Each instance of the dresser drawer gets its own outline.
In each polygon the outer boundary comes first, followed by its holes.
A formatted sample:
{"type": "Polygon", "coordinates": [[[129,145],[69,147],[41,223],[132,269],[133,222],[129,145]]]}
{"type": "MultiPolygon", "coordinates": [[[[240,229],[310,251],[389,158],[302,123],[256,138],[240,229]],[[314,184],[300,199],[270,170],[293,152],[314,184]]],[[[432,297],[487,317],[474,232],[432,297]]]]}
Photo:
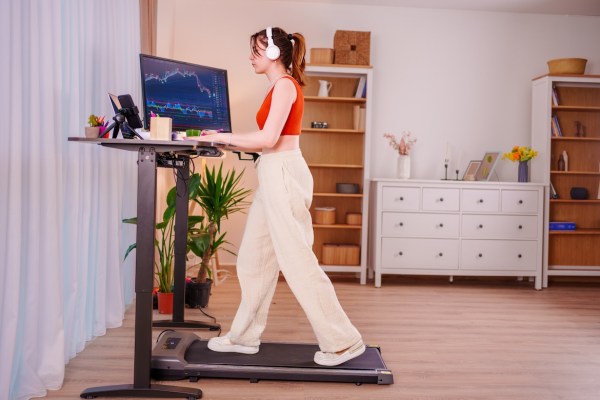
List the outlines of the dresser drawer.
{"type": "Polygon", "coordinates": [[[528,190],[502,190],[502,211],[508,213],[537,213],[538,209],[538,191],[528,190]]]}
{"type": "Polygon", "coordinates": [[[451,238],[458,238],[460,225],[458,214],[448,214],[432,213],[424,214],[416,213],[382,212],[382,230],[381,235],[386,236],[419,237],[427,237],[438,238],[442,237],[451,238]]]}
{"type": "Polygon", "coordinates": [[[424,239],[402,238],[382,238],[381,259],[383,268],[412,269],[458,269],[459,241],[454,239],[424,239]]]}
{"type": "Polygon", "coordinates": [[[470,270],[518,271],[535,271],[538,263],[536,257],[537,241],[487,240],[463,240],[461,247],[461,269],[470,270]]]}
{"type": "Polygon", "coordinates": [[[459,211],[459,197],[460,189],[434,188],[423,188],[423,210],[430,211],[459,211]]]}
{"type": "Polygon", "coordinates": [[[462,192],[462,210],[466,212],[495,212],[499,211],[500,197],[500,190],[472,189],[464,189],[462,192]]]}
{"type": "Polygon", "coordinates": [[[382,187],[382,204],[383,210],[398,210],[415,211],[419,209],[420,201],[420,187],[382,187]]]}
{"type": "Polygon", "coordinates": [[[538,217],[531,215],[520,216],[508,215],[463,215],[461,225],[461,237],[481,239],[536,239],[538,231],[538,217]]]}

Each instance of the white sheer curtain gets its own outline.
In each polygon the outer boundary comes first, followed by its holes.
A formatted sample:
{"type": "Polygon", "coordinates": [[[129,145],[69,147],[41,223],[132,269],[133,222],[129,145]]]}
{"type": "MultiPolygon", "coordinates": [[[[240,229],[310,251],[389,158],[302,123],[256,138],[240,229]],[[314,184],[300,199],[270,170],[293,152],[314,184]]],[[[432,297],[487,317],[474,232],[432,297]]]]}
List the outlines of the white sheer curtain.
{"type": "Polygon", "coordinates": [[[47,389],[58,389],[63,383],[65,363],[83,349],[87,341],[122,323],[125,307],[133,298],[133,256],[123,263],[124,250],[136,239],[133,227],[121,223],[121,218],[135,216],[136,186],[136,154],[66,141],[69,136],[82,136],[87,117],[91,113],[113,117],[106,93],[130,93],[139,104],[139,0],[0,0],[0,109],[2,113],[0,132],[0,315],[0,399],[23,399],[45,395],[47,389]]]}

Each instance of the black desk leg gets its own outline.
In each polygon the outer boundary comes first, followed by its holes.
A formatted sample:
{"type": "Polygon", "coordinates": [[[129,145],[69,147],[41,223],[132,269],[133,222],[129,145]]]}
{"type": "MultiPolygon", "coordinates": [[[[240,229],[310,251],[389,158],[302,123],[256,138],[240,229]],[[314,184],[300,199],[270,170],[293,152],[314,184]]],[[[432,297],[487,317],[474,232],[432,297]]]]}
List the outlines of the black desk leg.
{"type": "Polygon", "coordinates": [[[177,173],[176,191],[177,195],[176,200],[175,231],[174,258],[174,288],[173,311],[172,320],[155,320],[152,325],[159,328],[180,328],[207,329],[211,331],[215,331],[220,330],[220,325],[210,323],[195,321],[188,321],[184,320],[185,297],[186,273],[187,235],[187,228],[189,193],[188,187],[189,177],[189,158],[185,157],[180,160],[182,162],[181,166],[175,166],[177,173]]]}
{"type": "Polygon", "coordinates": [[[138,154],[138,179],[136,249],[136,279],[135,283],[136,293],[134,368],[134,380],[133,384],[105,386],[85,389],[79,397],[85,398],[106,397],[182,398],[197,399],[203,397],[200,389],[162,385],[151,385],[152,323],[152,297],[154,274],[154,249],[156,194],[156,179],[157,155],[153,147],[140,147],[138,154]]]}

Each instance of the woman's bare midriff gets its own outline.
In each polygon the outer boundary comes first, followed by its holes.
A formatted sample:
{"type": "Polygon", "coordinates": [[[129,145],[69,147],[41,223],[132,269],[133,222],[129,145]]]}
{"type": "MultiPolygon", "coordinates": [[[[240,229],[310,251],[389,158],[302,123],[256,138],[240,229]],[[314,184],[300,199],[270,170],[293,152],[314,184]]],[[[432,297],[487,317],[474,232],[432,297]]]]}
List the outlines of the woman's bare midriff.
{"type": "Polygon", "coordinates": [[[281,135],[275,146],[271,148],[267,148],[263,149],[262,153],[265,154],[294,150],[299,148],[299,135],[281,135]]]}

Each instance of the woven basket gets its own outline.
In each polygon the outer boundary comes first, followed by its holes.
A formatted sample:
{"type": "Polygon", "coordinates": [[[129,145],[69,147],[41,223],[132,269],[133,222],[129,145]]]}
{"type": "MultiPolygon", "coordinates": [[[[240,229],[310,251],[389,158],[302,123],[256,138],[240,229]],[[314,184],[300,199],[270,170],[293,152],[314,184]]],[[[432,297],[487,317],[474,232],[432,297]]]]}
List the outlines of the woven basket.
{"type": "Polygon", "coordinates": [[[564,58],[562,59],[557,59],[551,60],[547,62],[550,74],[584,74],[586,67],[587,59],[577,58],[564,58]]]}
{"type": "Polygon", "coordinates": [[[334,39],[334,64],[360,65],[370,65],[370,40],[371,32],[347,31],[339,30],[335,32],[334,39]]]}

